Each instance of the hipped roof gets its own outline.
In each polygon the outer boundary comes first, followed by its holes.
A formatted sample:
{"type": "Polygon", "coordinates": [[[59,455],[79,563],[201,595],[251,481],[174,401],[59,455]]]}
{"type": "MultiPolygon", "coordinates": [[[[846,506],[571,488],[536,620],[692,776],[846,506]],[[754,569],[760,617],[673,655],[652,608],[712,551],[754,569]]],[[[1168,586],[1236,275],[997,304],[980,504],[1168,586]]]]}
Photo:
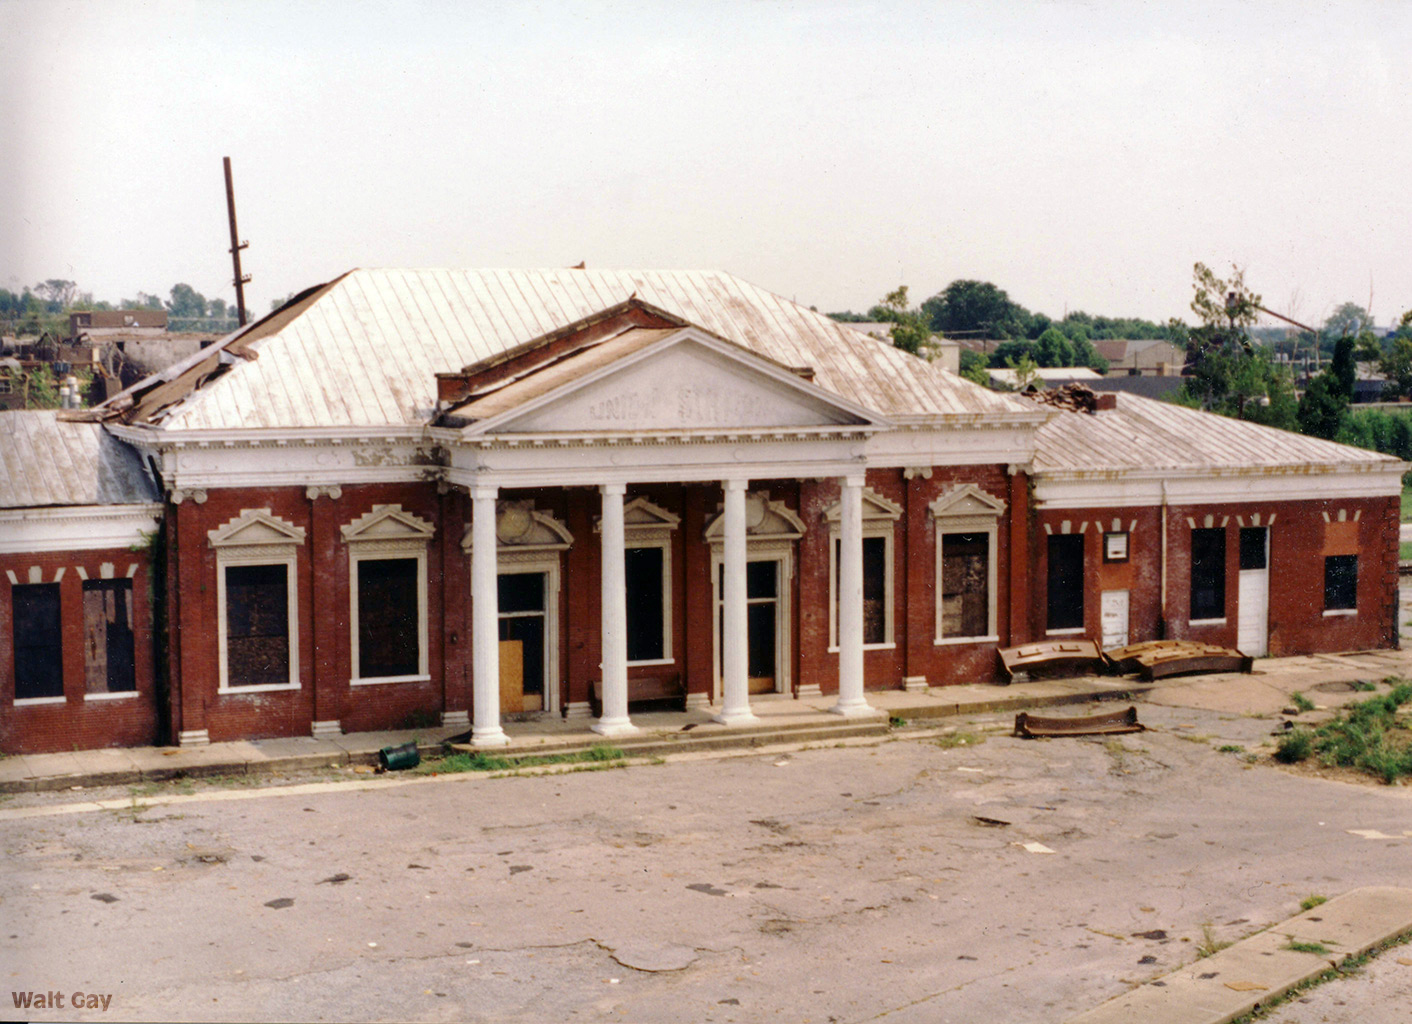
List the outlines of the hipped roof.
{"type": "Polygon", "coordinates": [[[111,504],[140,504],[160,501],[160,495],[134,449],[112,438],[100,424],[59,421],[57,410],[0,411],[0,508],[23,508],[111,504]]]}

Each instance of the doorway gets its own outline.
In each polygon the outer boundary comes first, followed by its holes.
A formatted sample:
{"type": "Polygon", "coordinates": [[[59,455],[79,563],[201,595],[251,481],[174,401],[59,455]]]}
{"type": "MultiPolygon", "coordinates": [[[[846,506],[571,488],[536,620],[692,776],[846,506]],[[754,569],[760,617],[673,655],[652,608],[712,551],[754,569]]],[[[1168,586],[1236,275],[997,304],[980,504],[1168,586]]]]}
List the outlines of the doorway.
{"type": "Polygon", "coordinates": [[[1269,580],[1268,561],[1269,531],[1268,527],[1241,527],[1240,532],[1237,645],[1241,652],[1252,657],[1265,657],[1268,653],[1269,580]]]}
{"type": "Polygon", "coordinates": [[[548,574],[540,572],[499,573],[498,580],[499,636],[501,651],[501,708],[506,713],[543,711],[546,707],[547,612],[548,574]]]}
{"type": "MultiPolygon", "coordinates": [[[[748,692],[752,695],[784,691],[786,682],[783,669],[786,656],[784,650],[784,629],[787,617],[783,603],[786,586],[786,559],[779,557],[748,560],[746,568],[747,644],[748,692]]],[[[721,661],[721,638],[723,634],[724,600],[724,567],[717,564],[715,578],[715,669],[717,692],[720,687],[721,661]]]]}

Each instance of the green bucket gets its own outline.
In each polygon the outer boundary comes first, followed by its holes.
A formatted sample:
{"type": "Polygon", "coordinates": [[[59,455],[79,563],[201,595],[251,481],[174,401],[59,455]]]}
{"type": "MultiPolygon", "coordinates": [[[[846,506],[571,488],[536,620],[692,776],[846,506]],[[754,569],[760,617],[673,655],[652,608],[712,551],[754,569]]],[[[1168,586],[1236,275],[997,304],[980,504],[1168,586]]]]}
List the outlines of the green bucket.
{"type": "Polygon", "coordinates": [[[415,742],[409,742],[398,746],[390,746],[382,748],[378,753],[379,767],[385,771],[398,771],[417,767],[420,762],[420,756],[415,742]]]}

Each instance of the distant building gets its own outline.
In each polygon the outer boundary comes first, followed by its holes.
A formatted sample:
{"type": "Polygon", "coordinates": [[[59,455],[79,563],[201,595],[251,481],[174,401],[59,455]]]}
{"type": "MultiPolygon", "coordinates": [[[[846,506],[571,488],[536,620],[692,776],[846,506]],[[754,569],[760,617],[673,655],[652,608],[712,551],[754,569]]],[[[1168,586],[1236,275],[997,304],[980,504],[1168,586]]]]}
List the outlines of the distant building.
{"type": "MultiPolygon", "coordinates": [[[[1103,375],[1088,367],[1038,367],[1035,372],[1036,381],[1044,386],[1055,386],[1076,381],[1086,384],[1103,379],[1103,375]]],[[[992,382],[1016,389],[1019,385],[1018,372],[1011,368],[989,368],[987,372],[992,382]]]]}
{"type": "Polygon", "coordinates": [[[1096,351],[1108,361],[1110,375],[1125,374],[1139,376],[1180,376],[1185,362],[1185,348],[1162,339],[1102,339],[1091,342],[1096,351]]]}
{"type": "Polygon", "coordinates": [[[137,310],[99,310],[71,312],[69,335],[72,340],[86,334],[89,338],[101,338],[116,334],[147,336],[164,333],[167,329],[167,312],[160,310],[141,309],[137,310]]]}

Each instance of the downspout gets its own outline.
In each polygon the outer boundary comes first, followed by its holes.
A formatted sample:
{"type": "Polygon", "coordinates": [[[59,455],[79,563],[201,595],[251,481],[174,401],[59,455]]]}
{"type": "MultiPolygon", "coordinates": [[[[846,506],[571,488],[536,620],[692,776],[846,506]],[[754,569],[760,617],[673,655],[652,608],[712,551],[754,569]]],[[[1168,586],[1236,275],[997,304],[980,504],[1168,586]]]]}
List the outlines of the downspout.
{"type": "Polygon", "coordinates": [[[1168,631],[1168,604],[1167,600],[1168,580],[1168,495],[1167,482],[1165,478],[1161,481],[1161,505],[1160,594],[1161,613],[1159,639],[1166,639],[1168,631]]]}

